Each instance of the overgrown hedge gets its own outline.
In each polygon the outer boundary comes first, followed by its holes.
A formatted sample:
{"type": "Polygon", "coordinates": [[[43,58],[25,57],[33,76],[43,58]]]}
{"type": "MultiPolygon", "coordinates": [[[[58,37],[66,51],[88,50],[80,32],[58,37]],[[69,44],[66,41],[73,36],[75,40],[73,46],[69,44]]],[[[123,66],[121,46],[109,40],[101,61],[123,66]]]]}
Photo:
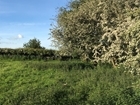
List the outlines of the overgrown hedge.
{"type": "Polygon", "coordinates": [[[60,51],[49,49],[41,49],[25,48],[11,49],[9,48],[0,48],[0,59],[5,59],[20,60],[68,60],[73,59],[78,57],[73,57],[70,55],[62,55],[61,56],[60,51]]]}
{"type": "Polygon", "coordinates": [[[56,50],[39,49],[25,48],[14,49],[4,48],[0,48],[0,58],[3,59],[14,59],[12,60],[16,59],[21,60],[25,60],[29,59],[27,60],[34,59],[44,59],[44,60],[48,58],[50,59],[54,57],[57,52],[56,50]]]}

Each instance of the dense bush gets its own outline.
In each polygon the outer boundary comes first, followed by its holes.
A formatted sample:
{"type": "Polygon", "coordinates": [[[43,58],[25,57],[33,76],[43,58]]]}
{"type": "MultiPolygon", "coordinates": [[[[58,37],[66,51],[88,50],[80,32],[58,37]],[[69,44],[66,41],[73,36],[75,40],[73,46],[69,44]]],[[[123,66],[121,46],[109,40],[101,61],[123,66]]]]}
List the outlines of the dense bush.
{"type": "Polygon", "coordinates": [[[47,60],[45,61],[50,60],[59,60],[64,61],[74,59],[79,59],[79,58],[76,54],[75,56],[69,55],[61,55],[61,52],[56,50],[48,49],[42,49],[26,48],[12,49],[4,48],[0,48],[0,57],[1,59],[5,59],[8,60],[6,59],[15,60],[47,60]]]}
{"type": "Polygon", "coordinates": [[[55,56],[55,53],[58,51],[52,50],[40,49],[26,48],[13,49],[1,48],[0,49],[0,58],[3,59],[19,60],[34,60],[32,59],[38,60],[36,59],[41,60],[46,60],[48,57],[51,58],[55,56]]]}
{"type": "Polygon", "coordinates": [[[57,25],[54,26],[51,30],[51,34],[53,38],[55,43],[54,44],[64,53],[75,54],[75,53],[80,55],[83,60],[88,60],[92,62],[98,62],[102,61],[102,62],[106,61],[111,63],[115,66],[120,64],[124,64],[126,68],[127,67],[132,68],[131,70],[136,70],[134,71],[140,72],[140,65],[139,61],[140,55],[140,0],[71,0],[73,1],[69,2],[68,6],[60,8],[60,10],[56,18],[57,25]]]}

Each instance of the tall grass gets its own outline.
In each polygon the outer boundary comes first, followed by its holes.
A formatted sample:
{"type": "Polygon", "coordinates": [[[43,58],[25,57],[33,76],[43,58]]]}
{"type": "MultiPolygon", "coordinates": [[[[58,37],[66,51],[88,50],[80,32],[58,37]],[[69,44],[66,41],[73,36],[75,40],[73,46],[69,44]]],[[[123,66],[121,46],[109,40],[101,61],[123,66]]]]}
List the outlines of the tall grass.
{"type": "Polygon", "coordinates": [[[0,105],[140,105],[140,92],[139,88],[140,86],[139,77],[135,76],[130,73],[123,71],[127,71],[122,67],[118,68],[114,68],[107,64],[102,64],[95,67],[91,64],[86,63],[78,61],[64,61],[66,62],[54,61],[47,62],[41,61],[12,61],[14,62],[8,61],[0,61],[0,105]]]}

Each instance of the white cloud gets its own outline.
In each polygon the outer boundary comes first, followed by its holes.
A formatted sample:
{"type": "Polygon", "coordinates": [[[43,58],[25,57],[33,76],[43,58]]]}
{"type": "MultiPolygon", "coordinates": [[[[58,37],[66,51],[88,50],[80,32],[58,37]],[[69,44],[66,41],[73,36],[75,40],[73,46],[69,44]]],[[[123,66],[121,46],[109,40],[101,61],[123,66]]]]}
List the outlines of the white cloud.
{"type": "Polygon", "coordinates": [[[24,36],[20,34],[19,33],[17,38],[20,39],[24,38],[22,37],[24,36]]]}
{"type": "Polygon", "coordinates": [[[0,44],[15,44],[17,43],[11,42],[0,42],[0,44]]]}
{"type": "Polygon", "coordinates": [[[27,26],[35,26],[37,24],[33,23],[20,23],[20,25],[27,26]]]}
{"type": "Polygon", "coordinates": [[[11,41],[13,40],[14,42],[14,40],[23,39],[24,38],[23,35],[19,34],[17,36],[13,36],[8,38],[7,39],[11,41]]]}
{"type": "Polygon", "coordinates": [[[45,23],[35,23],[29,22],[27,23],[9,23],[9,25],[10,25],[14,26],[12,25],[19,26],[44,26],[48,24],[44,22],[45,23]]]}

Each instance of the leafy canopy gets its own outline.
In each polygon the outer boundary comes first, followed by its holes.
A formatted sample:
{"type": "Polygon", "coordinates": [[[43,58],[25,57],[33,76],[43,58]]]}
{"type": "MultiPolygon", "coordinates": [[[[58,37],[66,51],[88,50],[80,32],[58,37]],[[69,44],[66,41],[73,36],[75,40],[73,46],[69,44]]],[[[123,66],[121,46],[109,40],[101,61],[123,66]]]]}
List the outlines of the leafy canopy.
{"type": "Polygon", "coordinates": [[[41,43],[38,39],[34,38],[35,39],[30,39],[29,42],[28,42],[24,44],[23,45],[24,48],[29,48],[40,49],[44,49],[44,47],[41,47],[41,43]]]}
{"type": "MultiPolygon", "coordinates": [[[[61,7],[57,17],[57,26],[54,26],[51,30],[51,34],[54,39],[55,44],[59,47],[63,54],[68,53],[66,54],[71,54],[76,53],[80,55],[83,60],[88,60],[94,62],[111,62],[115,65],[122,64],[132,60],[127,60],[135,57],[140,58],[140,0],[74,0],[70,2],[68,7],[61,7]]],[[[140,63],[135,63],[136,67],[140,66],[140,63]]]]}

